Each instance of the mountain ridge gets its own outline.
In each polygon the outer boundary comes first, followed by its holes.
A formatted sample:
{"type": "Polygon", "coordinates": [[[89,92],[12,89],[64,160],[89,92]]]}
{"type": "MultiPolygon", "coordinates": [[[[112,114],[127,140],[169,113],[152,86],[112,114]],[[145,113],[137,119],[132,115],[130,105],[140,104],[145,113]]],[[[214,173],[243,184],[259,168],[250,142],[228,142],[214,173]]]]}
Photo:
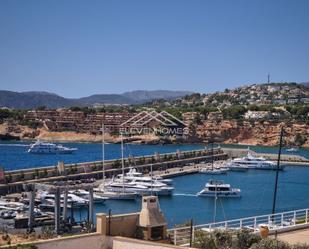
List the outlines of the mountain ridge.
{"type": "Polygon", "coordinates": [[[17,92],[5,90],[0,90],[0,107],[4,107],[20,109],[30,109],[37,108],[41,106],[44,106],[48,108],[56,108],[78,106],[92,106],[96,104],[118,104],[122,105],[129,104],[141,104],[150,101],[158,99],[174,99],[193,93],[188,91],[155,90],[148,91],[146,90],[138,90],[124,93],[120,94],[96,94],[85,97],[79,98],[66,98],[61,96],[54,93],[47,92],[43,91],[35,91],[17,92]]]}

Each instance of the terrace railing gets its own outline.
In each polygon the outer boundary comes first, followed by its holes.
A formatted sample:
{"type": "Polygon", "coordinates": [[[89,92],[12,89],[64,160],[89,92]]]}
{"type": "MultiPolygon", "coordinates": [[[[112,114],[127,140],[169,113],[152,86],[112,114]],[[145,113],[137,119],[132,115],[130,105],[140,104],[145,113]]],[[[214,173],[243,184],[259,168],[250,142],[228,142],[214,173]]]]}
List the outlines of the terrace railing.
{"type": "Polygon", "coordinates": [[[190,241],[193,242],[197,231],[201,231],[210,232],[216,230],[225,230],[236,231],[242,229],[248,229],[254,233],[259,233],[259,225],[265,225],[269,227],[270,232],[278,231],[278,232],[286,230],[286,231],[308,225],[309,227],[309,209],[303,209],[299,210],[296,210],[272,214],[256,216],[244,218],[236,219],[213,223],[204,224],[192,226],[187,226],[179,227],[168,230],[168,233],[174,245],[189,245],[190,241]]]}

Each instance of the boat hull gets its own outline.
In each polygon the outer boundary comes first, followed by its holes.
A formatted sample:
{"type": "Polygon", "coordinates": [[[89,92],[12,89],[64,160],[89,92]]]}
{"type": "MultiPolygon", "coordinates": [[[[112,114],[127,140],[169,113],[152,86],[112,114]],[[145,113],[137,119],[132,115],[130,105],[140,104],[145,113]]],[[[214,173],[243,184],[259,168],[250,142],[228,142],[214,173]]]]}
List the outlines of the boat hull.
{"type": "Polygon", "coordinates": [[[200,191],[197,195],[201,197],[209,197],[213,198],[217,197],[222,198],[240,198],[241,196],[241,194],[236,192],[227,192],[229,193],[223,192],[218,192],[216,193],[212,192],[200,191]]]}

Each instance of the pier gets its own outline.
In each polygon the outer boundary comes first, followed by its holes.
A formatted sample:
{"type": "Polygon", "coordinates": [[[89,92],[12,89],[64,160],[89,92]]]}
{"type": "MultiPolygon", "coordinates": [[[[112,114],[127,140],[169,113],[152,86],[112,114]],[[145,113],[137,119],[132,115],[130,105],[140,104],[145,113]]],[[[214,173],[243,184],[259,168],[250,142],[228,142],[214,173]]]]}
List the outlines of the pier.
{"type": "MultiPolygon", "coordinates": [[[[252,150],[237,148],[222,148],[222,151],[226,154],[227,154],[229,158],[233,158],[242,157],[246,156],[249,151],[252,155],[253,155],[266,158],[267,159],[273,161],[277,161],[277,159],[278,155],[274,153],[258,153],[252,150]]],[[[290,165],[294,165],[309,166],[309,160],[303,156],[291,154],[283,154],[285,153],[281,154],[281,161],[280,159],[281,164],[290,165]]]]}
{"type": "MultiPolygon", "coordinates": [[[[4,195],[8,193],[22,192],[24,184],[71,180],[90,179],[90,178],[98,180],[102,179],[103,175],[102,169],[103,165],[102,161],[96,161],[94,162],[90,162],[71,164],[65,164],[60,162],[55,166],[43,167],[10,171],[5,172],[5,181],[0,186],[0,194],[4,195]]],[[[173,153],[162,154],[156,153],[154,155],[124,158],[126,172],[131,167],[135,168],[140,172],[147,174],[152,170],[150,169],[168,172],[169,169],[187,166],[185,165],[196,164],[202,162],[209,162],[212,160],[224,160],[228,159],[228,155],[219,148],[212,150],[208,149],[189,151],[177,151],[173,153]]],[[[120,163],[119,159],[105,161],[105,174],[107,178],[111,178],[111,177],[121,173],[120,163]]]]}
{"type": "MultiPolygon", "coordinates": [[[[225,160],[244,156],[248,153],[248,149],[232,148],[214,148],[213,153],[211,149],[187,151],[177,151],[173,153],[162,154],[156,153],[153,155],[124,158],[126,172],[131,166],[144,174],[148,174],[151,169],[160,173],[155,173],[165,178],[188,174],[198,173],[199,168],[195,164],[203,162],[207,163],[212,160],[225,160]]],[[[61,181],[87,179],[92,178],[98,180],[102,179],[103,175],[102,170],[103,165],[101,161],[90,162],[71,164],[65,164],[61,162],[54,166],[42,167],[9,171],[5,171],[5,179],[0,186],[0,194],[3,195],[9,193],[22,192],[24,183],[33,183],[61,181]]],[[[281,159],[281,164],[288,165],[292,165],[309,166],[309,161],[307,158],[297,155],[282,154],[281,159]]],[[[120,159],[105,160],[105,169],[106,177],[110,178],[121,173],[120,164],[120,159]]],[[[250,150],[253,155],[262,156],[269,160],[276,161],[278,155],[266,153],[261,154],[250,150]]]]}

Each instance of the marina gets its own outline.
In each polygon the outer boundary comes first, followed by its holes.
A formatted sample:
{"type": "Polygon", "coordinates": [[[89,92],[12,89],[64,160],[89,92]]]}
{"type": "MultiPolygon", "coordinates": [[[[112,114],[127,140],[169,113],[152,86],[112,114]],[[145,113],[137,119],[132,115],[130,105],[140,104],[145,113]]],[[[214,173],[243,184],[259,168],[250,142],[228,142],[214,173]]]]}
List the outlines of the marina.
{"type": "MultiPolygon", "coordinates": [[[[241,189],[241,198],[220,198],[217,204],[216,221],[239,218],[239,212],[244,216],[251,216],[269,213],[271,208],[270,201],[272,197],[273,186],[273,182],[275,174],[273,170],[269,170],[247,169],[243,171],[233,170],[226,171],[225,174],[211,175],[200,173],[201,169],[213,169],[212,159],[213,155],[210,151],[207,163],[202,161],[195,163],[183,161],[186,163],[166,169],[155,168],[151,175],[151,170],[145,173],[140,166],[136,167],[127,168],[124,174],[118,171],[117,179],[118,183],[118,195],[114,189],[105,190],[105,195],[100,195],[98,188],[102,183],[102,179],[96,182],[90,183],[94,187],[93,200],[93,213],[97,213],[101,212],[108,213],[110,209],[113,214],[136,212],[140,205],[140,197],[131,195],[127,192],[125,195],[122,191],[122,180],[127,181],[128,184],[133,181],[144,184],[145,192],[141,192],[140,195],[151,194],[155,194],[156,187],[161,185],[154,185],[164,183],[168,187],[172,180],[173,184],[172,189],[174,190],[167,195],[159,195],[160,201],[160,205],[167,218],[169,226],[183,223],[192,218],[197,223],[205,223],[213,220],[213,202],[212,198],[200,198],[197,193],[201,191],[210,180],[222,181],[233,187],[241,189]],[[182,206],[182,203],[188,203],[189,205],[182,206]],[[134,201],[125,201],[130,199],[134,201]]],[[[307,186],[306,180],[309,176],[309,169],[301,166],[293,165],[295,166],[286,166],[283,171],[279,174],[280,179],[278,197],[278,210],[283,211],[300,208],[306,208],[309,204],[303,195],[309,194],[304,186],[307,186]]],[[[89,190],[73,187],[75,188],[69,191],[68,208],[73,210],[74,220],[80,222],[86,221],[89,217],[89,190]],[[75,197],[76,204],[71,205],[75,197]]],[[[226,169],[227,161],[221,160],[215,160],[214,164],[217,169],[226,169]]],[[[248,151],[245,148],[238,151],[239,155],[248,151]]],[[[235,153],[232,148],[229,152],[223,147],[224,153],[235,153]]],[[[60,206],[63,207],[63,194],[60,200],[60,206]]],[[[54,204],[52,200],[48,208],[54,208],[54,204]]],[[[3,213],[4,220],[11,213],[3,213]]],[[[109,182],[112,178],[106,179],[105,184],[109,182]]],[[[267,152],[262,155],[267,157],[267,152]]],[[[48,217],[53,220],[53,215],[48,217]]],[[[106,148],[112,145],[105,145],[106,148]]],[[[266,152],[268,148],[264,148],[266,152]]]]}

